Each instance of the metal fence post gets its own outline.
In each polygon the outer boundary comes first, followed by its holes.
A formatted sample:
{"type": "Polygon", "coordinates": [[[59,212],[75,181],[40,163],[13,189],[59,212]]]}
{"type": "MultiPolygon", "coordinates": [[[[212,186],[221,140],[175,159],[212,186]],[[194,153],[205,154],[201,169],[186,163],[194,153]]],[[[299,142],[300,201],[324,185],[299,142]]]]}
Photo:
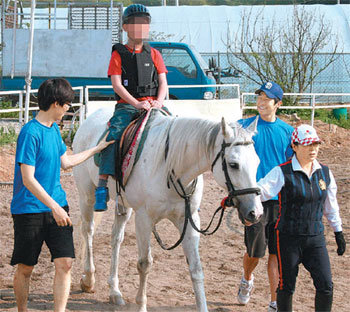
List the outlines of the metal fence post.
{"type": "Polygon", "coordinates": [[[21,91],[19,94],[19,110],[20,108],[19,115],[19,121],[21,125],[22,126],[24,122],[23,115],[23,95],[24,91],[21,91]]]}
{"type": "Polygon", "coordinates": [[[79,101],[81,104],[79,114],[79,126],[81,126],[81,125],[85,119],[85,111],[84,98],[83,89],[84,91],[83,87],[82,87],[79,92],[79,101]]]}
{"type": "Polygon", "coordinates": [[[312,127],[314,123],[315,107],[315,95],[312,95],[312,108],[311,121],[311,125],[312,127]]]}
{"type": "Polygon", "coordinates": [[[88,108],[89,96],[89,87],[87,86],[86,85],[84,91],[85,95],[84,93],[85,107],[85,116],[88,112],[88,108]]]}

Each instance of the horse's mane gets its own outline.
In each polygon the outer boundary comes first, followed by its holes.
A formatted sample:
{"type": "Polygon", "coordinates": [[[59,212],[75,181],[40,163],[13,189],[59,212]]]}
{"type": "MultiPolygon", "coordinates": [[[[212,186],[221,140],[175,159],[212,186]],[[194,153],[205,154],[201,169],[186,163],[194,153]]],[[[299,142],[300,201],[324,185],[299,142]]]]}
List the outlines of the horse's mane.
{"type": "MultiPolygon", "coordinates": [[[[160,140],[157,147],[159,152],[155,161],[157,165],[165,162],[165,172],[174,172],[176,176],[181,174],[185,164],[186,150],[191,143],[199,153],[196,155],[191,155],[191,157],[195,157],[199,159],[204,155],[208,160],[212,155],[218,134],[221,129],[221,123],[210,120],[198,118],[178,117],[168,117],[163,128],[164,132],[159,136],[160,140]]],[[[233,130],[233,142],[238,141],[243,142],[251,140],[251,136],[241,125],[236,122],[229,125],[233,130]]],[[[156,169],[158,165],[155,166],[156,169]]]]}
{"type": "Polygon", "coordinates": [[[184,160],[185,162],[186,149],[188,148],[188,144],[193,144],[197,146],[198,155],[192,155],[198,158],[204,153],[208,158],[215,145],[215,141],[220,129],[220,123],[198,118],[191,118],[177,117],[171,119],[168,130],[168,134],[162,138],[162,141],[159,146],[164,152],[167,148],[167,154],[166,158],[164,153],[159,153],[160,158],[159,161],[164,161],[165,160],[166,172],[171,172],[180,173],[183,168],[184,160]]]}

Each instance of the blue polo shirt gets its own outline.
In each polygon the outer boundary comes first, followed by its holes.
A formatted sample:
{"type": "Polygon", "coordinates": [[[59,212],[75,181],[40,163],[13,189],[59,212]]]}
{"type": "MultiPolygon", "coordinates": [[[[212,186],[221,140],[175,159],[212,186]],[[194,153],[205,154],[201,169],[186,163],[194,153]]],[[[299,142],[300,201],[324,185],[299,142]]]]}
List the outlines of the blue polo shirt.
{"type": "MultiPolygon", "coordinates": [[[[285,162],[292,156],[293,152],[291,145],[291,136],[294,128],[278,118],[273,122],[268,122],[259,117],[257,127],[257,133],[253,137],[255,149],[257,154],[260,159],[260,163],[257,172],[257,181],[264,177],[272,168],[285,162]]],[[[242,119],[238,121],[245,129],[255,120],[256,116],[245,119],[242,119]]],[[[277,199],[277,197],[271,199],[277,199]]]]}
{"type": "Polygon", "coordinates": [[[13,191],[13,198],[11,204],[11,214],[39,213],[51,211],[51,209],[38,200],[24,185],[20,168],[20,164],[30,165],[35,167],[35,171],[34,176],[40,184],[53,199],[61,206],[67,206],[66,195],[60,184],[60,170],[61,164],[60,157],[66,152],[66,147],[63,141],[58,127],[55,122],[50,128],[42,124],[35,119],[33,119],[24,126],[21,131],[17,140],[15,171],[13,191]]]}

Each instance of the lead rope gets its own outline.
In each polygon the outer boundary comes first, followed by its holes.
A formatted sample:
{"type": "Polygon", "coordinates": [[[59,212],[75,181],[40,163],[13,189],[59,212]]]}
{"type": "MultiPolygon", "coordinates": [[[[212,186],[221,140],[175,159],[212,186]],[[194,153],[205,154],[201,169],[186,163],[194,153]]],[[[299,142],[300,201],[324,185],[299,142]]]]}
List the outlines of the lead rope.
{"type": "MultiPolygon", "coordinates": [[[[178,195],[185,200],[185,217],[183,229],[180,237],[178,241],[171,247],[167,247],[162,241],[154,225],[153,231],[152,231],[158,243],[162,249],[167,250],[171,250],[177,247],[182,242],[186,232],[188,220],[194,229],[194,230],[204,235],[211,235],[215,233],[221,225],[225,209],[227,205],[227,201],[228,197],[225,197],[222,201],[220,207],[217,208],[208,226],[204,229],[199,229],[194,222],[192,216],[191,211],[190,200],[195,190],[197,183],[197,179],[194,180],[191,185],[191,189],[189,193],[186,192],[182,184],[180,179],[177,179],[175,184],[173,177],[171,176],[175,174],[173,172],[169,176],[169,180],[173,186],[178,195]],[[213,231],[209,233],[208,232],[211,226],[216,215],[221,209],[221,212],[219,220],[217,225],[213,231]],[[177,184],[181,190],[179,191],[177,184]]],[[[168,184],[169,187],[169,181],[168,184]]]]}
{"type": "MultiPolygon", "coordinates": [[[[194,192],[197,184],[197,179],[194,180],[191,184],[191,188],[190,192],[186,194],[182,185],[179,179],[177,181],[180,186],[183,193],[183,194],[180,193],[177,188],[175,183],[174,182],[172,176],[173,173],[169,175],[169,179],[173,185],[178,195],[185,200],[185,217],[183,229],[180,237],[176,243],[172,246],[171,247],[167,247],[162,241],[157,231],[156,230],[156,225],[154,225],[154,227],[152,231],[158,243],[164,251],[165,250],[171,250],[175,248],[181,244],[185,235],[188,223],[190,211],[190,199],[194,192]]],[[[168,188],[169,186],[169,181],[168,183],[168,188]]]]}
{"type": "MultiPolygon", "coordinates": [[[[221,205],[215,212],[209,224],[204,230],[198,229],[193,220],[190,208],[190,196],[192,196],[194,191],[194,189],[192,190],[192,194],[188,195],[186,194],[183,186],[180,179],[177,179],[177,183],[181,189],[182,194],[179,192],[171,176],[170,175],[170,180],[179,196],[185,199],[185,216],[187,215],[189,219],[190,223],[195,230],[200,233],[206,235],[210,235],[216,232],[221,223],[223,212],[224,211],[222,211],[218,226],[215,228],[213,232],[209,233],[207,233],[209,229],[210,228],[214,218],[218,211],[223,209],[221,205]],[[187,199],[187,204],[186,202],[187,199]]],[[[195,184],[197,183],[197,179],[193,181],[195,182],[195,184]]],[[[193,186],[194,182],[193,184],[192,182],[192,188],[193,186]]],[[[196,185],[193,187],[195,188],[196,185]]]]}

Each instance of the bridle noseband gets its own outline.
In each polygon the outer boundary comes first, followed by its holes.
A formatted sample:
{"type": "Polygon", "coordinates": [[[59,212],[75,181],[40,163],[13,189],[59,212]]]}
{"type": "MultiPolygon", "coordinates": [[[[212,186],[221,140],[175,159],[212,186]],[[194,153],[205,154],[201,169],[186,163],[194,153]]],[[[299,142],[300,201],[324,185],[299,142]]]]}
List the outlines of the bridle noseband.
{"type": "MultiPolygon", "coordinates": [[[[226,143],[224,139],[223,142],[221,146],[221,149],[216,156],[211,166],[211,171],[213,171],[215,165],[220,156],[221,156],[222,162],[222,169],[224,173],[225,177],[225,183],[228,191],[228,195],[225,199],[224,205],[228,207],[234,206],[233,202],[233,198],[234,198],[241,195],[252,194],[260,195],[261,192],[259,188],[248,188],[237,190],[235,190],[228,173],[226,160],[225,157],[225,149],[233,144],[227,143],[226,143]]],[[[248,145],[253,144],[253,141],[243,141],[245,142],[241,142],[233,143],[234,146],[243,145],[248,145]]]]}

